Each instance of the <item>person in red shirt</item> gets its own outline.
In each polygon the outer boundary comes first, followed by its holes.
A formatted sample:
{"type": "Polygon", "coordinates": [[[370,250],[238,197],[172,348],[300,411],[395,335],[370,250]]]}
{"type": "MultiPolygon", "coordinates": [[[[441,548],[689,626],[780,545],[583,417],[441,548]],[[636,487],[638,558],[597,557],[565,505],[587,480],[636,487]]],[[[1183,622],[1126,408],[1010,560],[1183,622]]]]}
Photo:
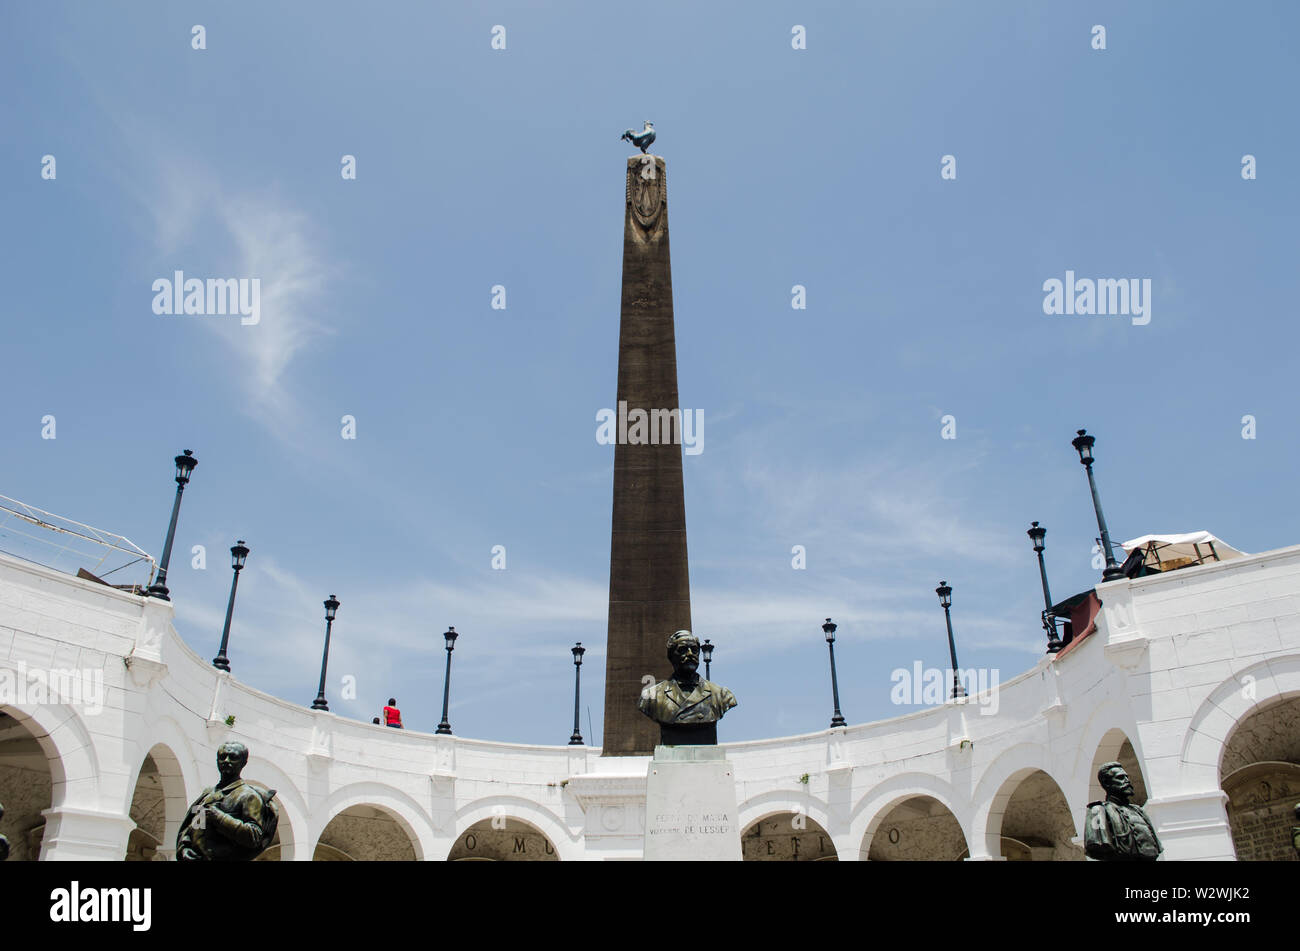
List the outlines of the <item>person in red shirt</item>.
{"type": "Polygon", "coordinates": [[[386,726],[401,729],[402,725],[400,711],[396,706],[396,702],[395,698],[389,698],[388,703],[383,709],[383,719],[386,726]]]}

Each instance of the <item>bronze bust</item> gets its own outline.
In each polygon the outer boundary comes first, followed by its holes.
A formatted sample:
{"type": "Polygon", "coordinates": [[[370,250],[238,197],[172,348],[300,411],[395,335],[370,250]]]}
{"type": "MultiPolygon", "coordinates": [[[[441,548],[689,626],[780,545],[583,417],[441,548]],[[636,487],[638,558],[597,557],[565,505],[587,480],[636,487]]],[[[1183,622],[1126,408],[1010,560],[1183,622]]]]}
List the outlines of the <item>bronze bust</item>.
{"type": "Polygon", "coordinates": [[[241,779],[240,774],[248,761],[248,748],[241,743],[229,740],[218,749],[217,758],[220,780],[218,784],[207,789],[189,808],[177,834],[177,861],[250,861],[269,847],[274,838],[278,822],[278,809],[272,801],[275,791],[241,779]]]}
{"type": "Polygon", "coordinates": [[[689,631],[681,630],[668,637],[667,656],[673,667],[672,678],[642,689],[637,709],[661,725],[661,745],[713,745],[717,743],[716,724],[728,710],[737,705],[737,700],[730,690],[699,677],[697,671],[700,654],[700,641],[689,631]]]}
{"type": "Polygon", "coordinates": [[[1110,762],[1102,765],[1097,776],[1107,795],[1104,801],[1089,803],[1085,824],[1085,852],[1088,857],[1103,861],[1155,861],[1163,851],[1153,823],[1142,808],[1130,802],[1134,792],[1130,777],[1119,762],[1110,762]]]}

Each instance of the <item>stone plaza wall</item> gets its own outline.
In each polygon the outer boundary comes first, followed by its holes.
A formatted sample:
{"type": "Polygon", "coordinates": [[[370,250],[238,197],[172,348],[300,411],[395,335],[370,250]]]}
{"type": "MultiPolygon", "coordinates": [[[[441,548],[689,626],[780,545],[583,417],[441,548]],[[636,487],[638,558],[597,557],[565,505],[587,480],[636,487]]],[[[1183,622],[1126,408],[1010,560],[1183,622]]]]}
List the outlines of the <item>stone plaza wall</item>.
{"type": "MultiPolygon", "coordinates": [[[[152,857],[168,858],[185,808],[210,781],[216,747],[228,737],[247,743],[253,754],[244,775],[279,790],[281,860],[311,860],[320,843],[346,859],[357,822],[382,822],[392,856],[440,861],[465,848],[465,832],[484,822],[493,858],[511,858],[516,834],[530,836],[523,849],[562,860],[641,858],[648,757],[601,757],[597,748],[532,746],[391,730],[294,705],[245,686],[196,655],[175,632],[171,604],[136,596],[0,554],[0,685],[39,669],[98,670],[104,683],[102,710],[29,696],[0,704],[0,793],[15,787],[15,769],[48,769],[48,807],[30,810],[19,792],[2,830],[12,838],[36,831],[42,859],[123,859],[138,823],[130,817],[145,756],[160,787],[138,832],[160,842],[152,857]],[[10,828],[22,816],[35,810],[44,818],[40,830],[10,828]]],[[[1084,806],[1096,793],[1095,767],[1128,745],[1169,860],[1235,858],[1221,769],[1234,728],[1269,705],[1300,694],[1300,546],[1098,587],[1102,609],[1095,632],[999,687],[996,714],[983,715],[980,695],[884,721],[795,736],[724,745],[735,771],[741,831],[776,836],[784,822],[792,823],[775,850],[800,828],[817,829],[819,858],[832,851],[840,861],[891,856],[889,815],[899,806],[927,796],[949,813],[972,860],[1002,858],[1004,827],[1035,840],[1024,845],[1035,858],[1077,858],[1084,806]]],[[[1282,734],[1275,746],[1294,756],[1296,723],[1264,719],[1250,728],[1282,734]]],[[[931,858],[952,857],[956,836],[929,826],[908,841],[937,837],[931,858]]],[[[39,781],[22,782],[39,799],[39,781]]]]}

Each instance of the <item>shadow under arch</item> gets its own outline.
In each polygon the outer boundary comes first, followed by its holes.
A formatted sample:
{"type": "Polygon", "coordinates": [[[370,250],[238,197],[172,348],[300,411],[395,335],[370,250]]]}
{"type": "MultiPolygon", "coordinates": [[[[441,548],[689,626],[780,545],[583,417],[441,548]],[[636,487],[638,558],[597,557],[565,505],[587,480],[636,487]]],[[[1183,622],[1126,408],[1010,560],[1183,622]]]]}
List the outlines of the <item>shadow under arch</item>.
{"type": "Polygon", "coordinates": [[[1084,725],[1071,765],[1071,772],[1062,788],[1071,802],[1094,798],[1088,792],[1096,782],[1096,767],[1089,768],[1090,760],[1098,766],[1107,760],[1094,760],[1099,747],[1110,744],[1112,731],[1119,730],[1130,743],[1139,762],[1141,750],[1140,737],[1130,711],[1116,699],[1108,698],[1091,711],[1084,725]]]}
{"type": "Polygon", "coordinates": [[[776,811],[766,813],[743,828],[741,835],[742,857],[743,861],[838,861],[838,852],[830,834],[821,823],[811,817],[806,810],[776,811]]]}
{"type": "Polygon", "coordinates": [[[459,834],[447,856],[447,861],[560,861],[560,855],[554,844],[542,830],[531,823],[513,816],[502,814],[476,821],[459,834]]]}
{"type": "Polygon", "coordinates": [[[56,808],[66,805],[82,805],[94,809],[99,808],[98,795],[101,773],[96,749],[88,729],[79,714],[69,705],[27,704],[0,705],[0,711],[22,724],[46,755],[53,784],[52,806],[56,808]]]}
{"type": "Polygon", "coordinates": [[[1096,746],[1088,773],[1088,788],[1087,801],[1091,803],[1105,799],[1107,794],[1101,785],[1098,775],[1101,765],[1110,762],[1120,762],[1129,776],[1134,788],[1133,803],[1139,806],[1144,805],[1148,797],[1146,778],[1142,770],[1133,744],[1125,731],[1114,726],[1106,732],[1096,746]]]}
{"type": "Polygon", "coordinates": [[[860,849],[860,859],[871,861],[955,861],[968,852],[966,836],[957,817],[947,805],[930,795],[901,795],[873,817],[873,821],[864,834],[860,849]]]}
{"type": "Polygon", "coordinates": [[[858,846],[860,860],[868,860],[873,839],[884,821],[895,808],[911,799],[932,799],[944,808],[957,821],[964,846],[967,836],[958,813],[956,792],[950,784],[931,774],[911,772],[893,776],[879,783],[864,794],[852,811],[850,819],[850,837],[858,846]]]}
{"type": "Polygon", "coordinates": [[[174,858],[176,838],[189,805],[182,761],[165,742],[158,742],[153,744],[141,758],[126,811],[136,827],[129,835],[124,858],[128,860],[148,860],[155,857],[174,858]]]}
{"type": "Polygon", "coordinates": [[[1225,807],[1235,855],[1239,861],[1297,861],[1300,857],[1294,832],[1298,824],[1296,806],[1300,799],[1300,694],[1283,694],[1258,705],[1236,723],[1225,739],[1220,760],[1220,787],[1226,797],[1225,807]]]}
{"type": "Polygon", "coordinates": [[[1082,834],[1075,815],[1079,810],[1071,809],[1059,784],[1046,770],[1031,766],[1025,766],[1015,770],[1002,783],[995,798],[1001,805],[990,810],[985,838],[986,848],[992,836],[997,836],[998,854],[1004,857],[1038,861],[1051,860],[1084,860],[1083,849],[1072,840],[1082,834]],[[1006,848],[1009,841],[1030,854],[1007,855],[1006,848]]]}
{"type": "MultiPolygon", "coordinates": [[[[1055,786],[1063,801],[1065,797],[1061,785],[1047,768],[1050,758],[1046,749],[1039,744],[1021,743],[1003,752],[985,770],[976,788],[974,799],[975,809],[971,829],[971,838],[982,836],[985,856],[998,856],[1001,851],[1001,831],[1007,805],[1022,782],[1036,770],[1045,773],[1055,786]]],[[[1080,832],[1073,813],[1065,803],[1076,835],[1080,832]]]]}
{"type": "Polygon", "coordinates": [[[757,823],[778,815],[803,816],[814,822],[824,830],[831,826],[829,803],[809,792],[782,790],[769,790],[749,798],[738,806],[738,827],[746,832],[757,823]]]}
{"type": "Polygon", "coordinates": [[[317,814],[324,817],[313,850],[313,861],[316,855],[316,846],[325,843],[359,860],[388,857],[412,860],[424,860],[427,856],[427,845],[432,839],[432,832],[427,819],[417,804],[406,794],[392,787],[372,782],[361,782],[340,788],[330,795],[317,814]],[[386,817],[401,834],[411,853],[406,855],[402,840],[392,834],[393,829],[381,824],[386,817]],[[338,822],[345,814],[349,822],[338,822]]]}
{"type": "MultiPolygon", "coordinates": [[[[293,781],[281,768],[268,760],[257,756],[250,751],[249,761],[242,774],[243,777],[276,792],[274,801],[278,809],[278,825],[273,843],[258,860],[275,861],[311,860],[312,852],[307,849],[308,838],[311,832],[308,822],[308,811],[305,800],[293,781]]],[[[214,772],[213,780],[218,779],[214,772]]]]}
{"type": "Polygon", "coordinates": [[[514,796],[492,796],[472,801],[457,811],[455,821],[459,842],[471,827],[486,820],[506,818],[514,818],[536,829],[556,849],[559,859],[567,861],[579,860],[583,857],[580,850],[579,837],[570,832],[566,825],[545,806],[514,796]]]}
{"type": "Polygon", "coordinates": [[[1185,789],[1206,790],[1221,788],[1222,768],[1229,737],[1251,713],[1274,702],[1300,695],[1300,654],[1289,654],[1260,661],[1225,679],[1205,698],[1191,718],[1180,749],[1185,789]]]}
{"type": "MultiPolygon", "coordinates": [[[[44,856],[52,842],[46,835],[48,811],[65,808],[99,810],[100,773],[97,754],[88,730],[75,708],[70,705],[29,704],[7,704],[0,707],[0,801],[5,807],[5,816],[0,822],[0,830],[10,841],[10,861],[34,861],[44,856]]],[[[16,672],[7,669],[1,673],[16,677],[16,672]]]]}
{"type": "Polygon", "coordinates": [[[321,831],[313,853],[313,861],[351,860],[356,861],[415,861],[419,859],[417,840],[407,828],[400,815],[385,806],[372,803],[355,803],[334,814],[321,831]]]}

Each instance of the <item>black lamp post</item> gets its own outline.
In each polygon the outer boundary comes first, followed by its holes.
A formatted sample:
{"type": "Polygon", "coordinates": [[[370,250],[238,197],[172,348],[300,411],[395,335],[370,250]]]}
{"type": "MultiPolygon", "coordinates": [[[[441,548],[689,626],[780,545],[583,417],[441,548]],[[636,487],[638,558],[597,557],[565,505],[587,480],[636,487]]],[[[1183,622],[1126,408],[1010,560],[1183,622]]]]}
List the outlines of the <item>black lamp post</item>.
{"type": "Polygon", "coordinates": [[[447,656],[444,686],[444,692],[442,714],[442,719],[435,732],[437,734],[451,735],[452,731],[448,719],[449,693],[449,684],[452,654],[455,641],[459,635],[455,631],[454,627],[449,626],[448,630],[444,634],[447,656]]]}
{"type": "Polygon", "coordinates": [[[832,728],[845,726],[846,722],[840,711],[834,651],[833,647],[837,625],[828,617],[822,627],[828,645],[830,661],[832,683],[834,714],[830,725],[832,728]]]}
{"type": "Polygon", "coordinates": [[[960,682],[958,663],[955,648],[955,643],[950,615],[951,597],[952,588],[946,584],[946,581],[941,581],[940,586],[935,589],[944,610],[950,654],[954,677],[951,699],[957,699],[966,696],[964,689],[960,682]]]}
{"type": "Polygon", "coordinates": [[[245,563],[249,550],[245,545],[243,540],[239,540],[236,545],[230,549],[232,558],[233,577],[224,624],[222,639],[217,657],[212,660],[213,667],[229,672],[230,666],[227,654],[227,648],[239,575],[245,563]]]}
{"type": "Polygon", "coordinates": [[[1042,615],[1042,622],[1048,637],[1047,653],[1056,653],[1063,647],[1057,635],[1055,616],[1052,612],[1052,604],[1045,567],[1044,557],[1046,529],[1039,526],[1038,521],[1033,521],[1027,533],[1031,539],[1038,561],[1045,605],[1042,615]]]}
{"type": "Polygon", "coordinates": [[[329,711],[324,692],[332,626],[333,621],[340,603],[332,594],[324,603],[327,624],[318,694],[310,707],[315,710],[329,711]]]}
{"type": "Polygon", "coordinates": [[[177,489],[163,552],[157,576],[148,590],[150,596],[166,601],[170,600],[166,580],[183,491],[190,478],[191,471],[197,466],[197,460],[193,458],[192,450],[183,450],[183,454],[174,458],[177,489]]]}
{"type": "Polygon", "coordinates": [[[705,680],[711,679],[711,657],[715,645],[711,644],[710,640],[706,638],[704,642],[701,646],[701,655],[706,667],[706,673],[705,680]]]}
{"type": "Polygon", "coordinates": [[[1096,438],[1087,434],[1086,430],[1080,429],[1072,444],[1079,454],[1081,463],[1086,467],[1092,498],[1100,532],[1105,564],[1103,575],[1103,582],[1124,578],[1123,570],[1114,557],[1107,528],[1096,485],[1092,467],[1094,460],[1092,449],[1096,438]]]}
{"type": "Polygon", "coordinates": [[[574,727],[573,732],[568,745],[584,745],[584,741],[580,733],[579,723],[580,669],[585,648],[581,647],[581,642],[577,642],[571,650],[573,656],[575,668],[575,693],[574,716],[574,727]]]}

